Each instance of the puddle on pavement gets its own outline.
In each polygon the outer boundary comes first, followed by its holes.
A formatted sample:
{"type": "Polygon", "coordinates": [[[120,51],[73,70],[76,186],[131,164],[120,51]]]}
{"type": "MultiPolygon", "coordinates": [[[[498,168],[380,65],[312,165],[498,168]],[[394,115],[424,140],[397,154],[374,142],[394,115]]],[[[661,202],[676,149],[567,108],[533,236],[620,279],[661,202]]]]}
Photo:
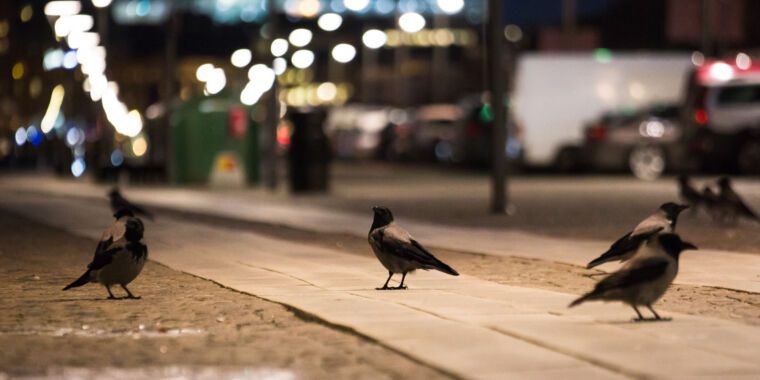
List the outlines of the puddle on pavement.
{"type": "Polygon", "coordinates": [[[204,335],[208,332],[202,329],[192,328],[149,328],[144,325],[139,325],[133,329],[99,329],[85,324],[78,328],[38,326],[39,327],[10,331],[0,331],[0,335],[45,335],[59,337],[64,337],[68,336],[98,338],[125,337],[131,337],[135,339],[146,338],[156,338],[173,337],[196,336],[204,335]]]}
{"type": "Polygon", "coordinates": [[[281,369],[255,368],[244,367],[240,368],[221,367],[171,366],[165,367],[127,368],[116,368],[110,367],[98,368],[65,367],[48,369],[44,374],[13,376],[0,372],[0,380],[22,379],[27,380],[47,380],[51,379],[72,380],[89,380],[93,379],[104,380],[160,379],[183,380],[210,380],[214,379],[235,380],[296,380],[296,376],[293,372],[281,369]]]}

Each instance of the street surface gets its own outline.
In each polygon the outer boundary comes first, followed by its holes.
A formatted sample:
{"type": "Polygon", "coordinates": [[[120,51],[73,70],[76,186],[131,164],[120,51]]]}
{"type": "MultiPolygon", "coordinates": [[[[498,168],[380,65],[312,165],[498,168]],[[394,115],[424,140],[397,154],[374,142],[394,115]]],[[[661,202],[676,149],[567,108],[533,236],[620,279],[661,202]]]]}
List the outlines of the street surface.
{"type": "MultiPolygon", "coordinates": [[[[381,350],[385,356],[369,368],[351,367],[352,359],[336,365],[335,378],[449,376],[467,378],[664,378],[707,377],[755,378],[759,372],[760,306],[759,249],[734,237],[752,234],[753,224],[716,232],[702,216],[687,217],[679,227],[685,239],[701,244],[701,251],[685,253],[677,283],[655,309],[675,320],[662,323],[631,323],[632,309],[616,304],[590,304],[567,310],[566,306],[575,296],[593,287],[592,272],[579,267],[674,192],[666,181],[646,185],[623,178],[524,178],[513,183],[516,216],[484,216],[483,177],[407,171],[381,186],[379,177],[346,171],[337,173],[332,195],[292,197],[256,191],[125,187],[124,194],[157,210],[158,222],[146,224],[146,238],[153,260],[170,268],[152,263],[130,289],[145,297],[136,303],[151,303],[156,267],[167,273],[177,269],[241,292],[239,303],[271,301],[289,306],[308,321],[321,321],[327,333],[351,336],[370,350],[381,350]],[[376,292],[386,276],[364,240],[371,217],[369,209],[373,201],[388,205],[415,236],[464,275],[455,278],[428,271],[408,277],[409,291],[376,292]],[[565,227],[552,218],[544,229],[530,230],[529,206],[534,204],[541,211],[575,222],[565,227]],[[607,211],[611,222],[603,223],[596,204],[613,204],[613,194],[627,203],[618,213],[607,211]],[[704,231],[737,239],[725,244],[694,232],[704,231]],[[441,207],[455,213],[438,221],[441,207]],[[572,216],[552,210],[552,205],[573,212],[572,216]],[[390,370],[397,363],[410,363],[404,369],[390,370]],[[614,230],[612,236],[602,237],[605,230],[614,230]],[[576,201],[565,204],[562,195],[576,201]],[[572,229],[587,231],[573,236],[572,229]]],[[[5,177],[0,185],[0,209],[50,227],[39,229],[41,241],[56,233],[85,246],[110,222],[104,187],[36,177],[5,177]]],[[[37,296],[52,300],[58,296],[72,301],[72,307],[101,309],[107,315],[100,328],[122,323],[106,301],[94,301],[104,290],[95,286],[60,294],[58,284],[37,288],[37,296]]],[[[57,275],[62,285],[89,261],[90,249],[78,255],[75,248],[67,253],[79,266],[57,275]]],[[[320,377],[319,367],[287,363],[274,367],[292,372],[297,377],[320,377]]],[[[56,317],[50,327],[70,328],[80,323],[54,309],[56,317]]],[[[4,324],[2,337],[18,339],[13,326],[31,323],[21,317],[4,324]]],[[[757,183],[740,182],[737,188],[755,200],[757,183]]],[[[209,332],[210,316],[194,320],[195,328],[209,332]]],[[[184,288],[189,278],[165,284],[168,292],[184,288]]],[[[47,363],[77,367],[85,364],[64,359],[47,363]]],[[[178,307],[164,296],[161,302],[169,313],[178,307]]],[[[183,364],[175,359],[149,363],[154,365],[183,364]]],[[[267,342],[280,342],[279,335],[272,335],[267,342]]],[[[104,361],[94,367],[120,364],[104,361]]],[[[345,345],[358,344],[343,337],[345,345]]],[[[13,269],[22,274],[30,267],[13,269]]],[[[359,363],[364,351],[355,352],[359,363]]],[[[315,348],[317,355],[331,355],[315,348]]],[[[614,270],[614,263],[601,269],[614,270]]],[[[245,318],[242,309],[235,318],[245,318]]],[[[185,308],[197,302],[183,302],[185,308]]]]}

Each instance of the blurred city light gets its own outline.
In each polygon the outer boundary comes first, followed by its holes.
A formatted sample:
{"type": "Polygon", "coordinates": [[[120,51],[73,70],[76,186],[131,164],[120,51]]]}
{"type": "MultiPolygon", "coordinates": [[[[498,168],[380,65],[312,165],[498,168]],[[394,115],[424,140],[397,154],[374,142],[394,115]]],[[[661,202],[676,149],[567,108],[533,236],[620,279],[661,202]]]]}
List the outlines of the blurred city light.
{"type": "Polygon", "coordinates": [[[65,93],[64,86],[60,85],[56,85],[52,91],[49,104],[40,124],[41,129],[43,133],[49,133],[53,129],[55,122],[58,117],[65,93]]]}
{"type": "Polygon", "coordinates": [[[82,176],[86,169],[86,164],[83,158],[79,157],[72,162],[71,167],[71,172],[74,177],[78,177],[82,176]]]}
{"type": "Polygon", "coordinates": [[[359,12],[364,10],[364,9],[368,7],[369,3],[369,0],[344,0],[344,6],[348,9],[355,12],[359,12]]]}
{"type": "Polygon", "coordinates": [[[100,38],[98,34],[93,32],[73,32],[68,35],[66,39],[68,44],[70,48],[75,49],[96,46],[100,44],[100,38]]]}
{"type": "Polygon", "coordinates": [[[398,24],[400,28],[404,31],[408,33],[413,33],[417,32],[421,30],[426,26],[426,22],[423,16],[418,13],[414,12],[408,12],[401,15],[398,20],[398,24]]]}
{"type": "Polygon", "coordinates": [[[751,60],[750,56],[745,53],[741,52],[736,55],[736,59],[735,59],[737,67],[742,70],[746,70],[750,68],[751,64],[751,60]]]}
{"type": "Polygon", "coordinates": [[[603,48],[598,48],[594,50],[593,55],[595,60],[600,63],[608,63],[612,61],[612,53],[609,49],[603,48]]]}
{"type": "Polygon", "coordinates": [[[132,140],[131,147],[132,151],[135,156],[140,157],[144,155],[147,151],[148,147],[147,140],[143,136],[139,136],[132,140]]]}
{"type": "Polygon", "coordinates": [[[694,51],[691,55],[691,62],[696,66],[702,66],[704,63],[705,59],[704,54],[698,51],[694,51]]]}
{"type": "Polygon", "coordinates": [[[252,59],[252,55],[251,50],[247,49],[239,49],[232,53],[230,60],[233,65],[240,68],[246,66],[250,63],[252,59]]]}
{"type": "Polygon", "coordinates": [[[223,68],[213,68],[210,73],[204,89],[209,94],[213,95],[218,93],[223,90],[226,85],[226,77],[223,68]]]}
{"type": "Polygon", "coordinates": [[[110,161],[113,166],[117,167],[123,164],[124,160],[124,156],[121,150],[120,149],[116,149],[111,153],[110,157],[110,161]]]}
{"type": "Polygon", "coordinates": [[[15,140],[17,146],[22,146],[27,140],[27,133],[26,128],[22,127],[19,127],[16,131],[14,136],[15,140]]]}
{"type": "Polygon", "coordinates": [[[514,43],[518,42],[522,39],[523,35],[522,29],[518,26],[513,24],[508,24],[504,29],[504,35],[507,40],[514,43]]]}
{"type": "Polygon", "coordinates": [[[44,9],[44,13],[48,16],[65,16],[77,14],[81,11],[81,3],[78,1],[50,1],[45,5],[44,9]]]}
{"type": "Polygon", "coordinates": [[[294,52],[291,58],[291,63],[297,68],[303,69],[307,68],[313,64],[315,57],[313,52],[309,50],[303,49],[294,52]]]}
{"type": "Polygon", "coordinates": [[[459,12],[463,9],[464,5],[464,0],[437,0],[437,4],[440,9],[445,13],[450,15],[455,14],[459,12]]]}
{"type": "Polygon", "coordinates": [[[12,76],[14,80],[19,80],[24,77],[25,71],[25,66],[22,62],[18,62],[13,65],[12,70],[12,76]]]}
{"type": "Polygon", "coordinates": [[[94,25],[94,20],[91,16],[83,14],[75,14],[77,15],[63,16],[59,18],[54,25],[54,30],[57,37],[65,37],[74,32],[85,32],[90,30],[94,25]]]}
{"type": "Polygon", "coordinates": [[[293,45],[297,47],[303,47],[307,45],[312,41],[313,35],[311,31],[307,29],[303,28],[299,28],[294,30],[289,34],[288,41],[293,45]]]}
{"type": "Polygon", "coordinates": [[[339,14],[333,13],[326,13],[319,17],[318,21],[318,25],[322,30],[329,31],[334,31],[338,29],[342,24],[343,19],[339,14]]]}
{"type": "Polygon", "coordinates": [[[72,127],[67,130],[65,138],[66,144],[70,147],[74,147],[84,142],[84,132],[80,129],[76,127],[72,127]]]}
{"type": "Polygon", "coordinates": [[[300,16],[307,18],[311,18],[316,16],[321,10],[321,5],[319,0],[301,0],[298,6],[297,11],[300,16]]]}
{"type": "Polygon", "coordinates": [[[112,0],[92,0],[92,4],[96,7],[101,8],[109,6],[111,4],[112,0]]]}
{"type": "Polygon", "coordinates": [[[64,52],[60,49],[50,49],[45,52],[43,59],[43,70],[48,71],[53,70],[62,67],[64,55],[64,52]]]}
{"type": "Polygon", "coordinates": [[[211,77],[214,67],[211,63],[206,63],[199,66],[196,71],[196,77],[199,81],[204,82],[208,81],[211,77]]]}
{"type": "Polygon", "coordinates": [[[317,95],[319,99],[325,102],[329,102],[334,100],[337,94],[337,87],[332,82],[326,82],[319,85],[317,89],[317,95]]]}
{"type": "Polygon", "coordinates": [[[279,57],[274,59],[273,64],[273,69],[276,75],[280,75],[282,74],[286,71],[287,67],[287,60],[281,57],[279,57]]]}
{"type": "Polygon", "coordinates": [[[244,105],[250,106],[256,103],[260,98],[264,94],[258,90],[253,82],[249,82],[243,89],[241,92],[240,99],[241,103],[246,104],[244,105]]]}
{"type": "Polygon", "coordinates": [[[370,29],[365,32],[362,37],[362,41],[365,46],[371,49],[377,49],[383,46],[387,41],[387,37],[386,33],[380,30],[376,29],[370,29]]]}
{"type": "Polygon", "coordinates": [[[29,142],[34,146],[38,146],[42,143],[43,139],[43,134],[38,131],[36,127],[32,126],[28,126],[26,130],[26,135],[28,143],[29,142]]]}
{"type": "Polygon", "coordinates": [[[342,43],[335,46],[332,50],[331,54],[333,58],[338,62],[343,63],[347,63],[353,60],[356,55],[356,49],[351,45],[346,43],[342,43]]]}
{"type": "Polygon", "coordinates": [[[63,55],[62,66],[66,69],[70,70],[74,69],[78,65],[78,61],[76,55],[76,51],[74,50],[69,50],[63,55]]]}
{"type": "Polygon", "coordinates": [[[278,57],[283,56],[287,51],[289,47],[288,41],[282,38],[279,38],[272,41],[270,48],[270,50],[273,56],[278,57]]]}
{"type": "Polygon", "coordinates": [[[724,62],[716,62],[710,66],[709,71],[709,75],[715,79],[721,81],[727,81],[733,78],[734,72],[731,66],[724,62]]]}
{"type": "Polygon", "coordinates": [[[21,9],[20,16],[20,20],[25,23],[26,22],[30,21],[33,16],[34,12],[33,8],[31,4],[27,4],[21,9]]]}

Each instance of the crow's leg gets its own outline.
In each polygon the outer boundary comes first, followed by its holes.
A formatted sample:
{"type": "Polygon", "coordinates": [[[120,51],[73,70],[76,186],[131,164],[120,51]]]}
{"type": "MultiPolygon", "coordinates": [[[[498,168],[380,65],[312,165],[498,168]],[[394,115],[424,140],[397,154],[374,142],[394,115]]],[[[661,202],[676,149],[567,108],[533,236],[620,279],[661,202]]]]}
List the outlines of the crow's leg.
{"type": "Polygon", "coordinates": [[[404,272],[402,275],[402,279],[400,285],[394,289],[404,290],[402,289],[407,289],[406,285],[405,287],[404,284],[405,277],[407,273],[408,272],[404,272]]]}
{"type": "Polygon", "coordinates": [[[139,299],[142,297],[138,296],[134,296],[129,290],[124,283],[119,285],[125,290],[128,295],[128,297],[126,298],[133,299],[139,299]]]}
{"type": "Polygon", "coordinates": [[[105,285],[106,288],[109,295],[108,299],[118,299],[118,298],[114,296],[112,292],[111,293],[110,285],[105,285]]]}
{"type": "Polygon", "coordinates": [[[633,309],[634,309],[638,316],[638,318],[635,318],[634,321],[644,321],[645,319],[642,315],[638,309],[635,305],[631,305],[633,309]]]}
{"type": "Polygon", "coordinates": [[[648,304],[647,307],[652,313],[654,315],[655,319],[655,320],[662,321],[669,321],[672,319],[668,318],[663,318],[652,308],[651,304],[648,304]]]}
{"type": "Polygon", "coordinates": [[[393,275],[394,274],[390,271],[389,270],[389,275],[385,283],[382,287],[378,288],[375,289],[378,290],[385,290],[390,289],[388,286],[388,284],[390,280],[393,275]]]}

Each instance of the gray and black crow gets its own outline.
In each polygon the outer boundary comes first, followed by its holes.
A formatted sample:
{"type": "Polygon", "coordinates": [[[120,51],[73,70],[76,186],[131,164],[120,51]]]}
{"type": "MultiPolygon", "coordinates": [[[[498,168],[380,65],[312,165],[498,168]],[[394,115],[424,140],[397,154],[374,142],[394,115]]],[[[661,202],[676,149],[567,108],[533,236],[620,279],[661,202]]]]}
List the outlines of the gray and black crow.
{"type": "Polygon", "coordinates": [[[731,180],[727,177],[721,177],[718,181],[720,191],[717,197],[718,206],[726,214],[725,216],[732,222],[736,222],[740,216],[741,217],[760,223],[760,219],[754,211],[748,207],[742,199],[733,189],[731,185],[731,180]]]}
{"type": "Polygon", "coordinates": [[[92,282],[100,283],[106,287],[110,299],[116,299],[111,291],[111,286],[120,285],[126,292],[129,298],[136,299],[140,298],[132,294],[127,287],[140,273],[148,256],[147,246],[141,242],[144,231],[144,225],[140,219],[131,215],[131,211],[122,209],[114,215],[117,219],[115,223],[105,231],[102,238],[97,247],[92,261],[83,275],[70,284],[63,288],[63,291],[92,282]]]}
{"type": "Polygon", "coordinates": [[[708,185],[705,185],[702,190],[702,202],[705,210],[715,223],[723,223],[727,215],[726,208],[725,206],[721,204],[718,194],[708,185]]]}
{"type": "Polygon", "coordinates": [[[702,197],[699,191],[691,185],[689,178],[685,175],[680,175],[678,178],[679,189],[679,193],[681,200],[691,207],[692,211],[695,212],[702,202],[702,197]]]}
{"type": "Polygon", "coordinates": [[[690,206],[669,202],[661,205],[657,211],[640,222],[633,230],[622,237],[612,244],[609,249],[600,256],[587,264],[587,270],[610,261],[625,261],[631,258],[641,245],[651,237],[659,233],[670,233],[675,231],[676,226],[679,214],[690,206]]]}
{"type": "Polygon", "coordinates": [[[131,210],[133,214],[137,215],[141,215],[152,221],[154,218],[152,214],[143,208],[129,201],[122,196],[118,188],[113,188],[108,194],[110,201],[111,207],[113,212],[118,212],[118,210],[125,209],[131,210]]]}
{"type": "Polygon", "coordinates": [[[652,306],[666,291],[678,273],[678,263],[681,252],[685,250],[694,250],[698,248],[690,243],[682,241],[678,235],[670,233],[665,233],[653,237],[643,246],[638,253],[619,270],[609,275],[598,282],[593,290],[573,301],[568,307],[573,307],[586,301],[598,300],[605,301],[620,301],[631,306],[636,312],[638,317],[635,321],[654,320],[664,320],[655,311],[652,306]],[[654,314],[654,319],[644,319],[637,306],[645,306],[654,314]]]}
{"type": "Polygon", "coordinates": [[[420,269],[427,270],[434,269],[455,276],[459,275],[455,270],[435,257],[412,237],[407,231],[395,224],[391,211],[385,207],[373,207],[374,219],[368,235],[368,241],[378,259],[388,271],[389,275],[384,285],[376,290],[399,289],[406,289],[404,282],[407,273],[420,269]],[[394,288],[387,286],[391,278],[395,273],[401,273],[402,277],[400,285],[394,288]]]}

